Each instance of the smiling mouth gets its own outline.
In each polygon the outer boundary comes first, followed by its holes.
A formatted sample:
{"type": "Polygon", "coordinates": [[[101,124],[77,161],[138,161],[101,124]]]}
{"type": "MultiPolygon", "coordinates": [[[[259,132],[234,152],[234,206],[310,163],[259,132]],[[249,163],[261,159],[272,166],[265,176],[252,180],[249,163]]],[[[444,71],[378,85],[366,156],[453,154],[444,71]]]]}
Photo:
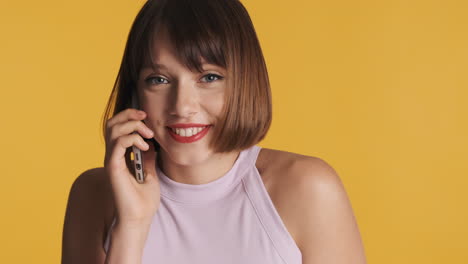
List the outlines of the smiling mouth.
{"type": "Polygon", "coordinates": [[[208,125],[208,126],[195,127],[185,128],[176,128],[166,127],[168,128],[173,132],[178,135],[184,137],[189,137],[194,136],[200,133],[206,128],[212,125],[208,125]]]}
{"type": "Polygon", "coordinates": [[[213,125],[210,125],[201,127],[183,128],[185,129],[179,128],[174,128],[166,127],[166,128],[173,139],[181,143],[189,143],[197,141],[203,138],[209,131],[212,126],[213,125]]]}

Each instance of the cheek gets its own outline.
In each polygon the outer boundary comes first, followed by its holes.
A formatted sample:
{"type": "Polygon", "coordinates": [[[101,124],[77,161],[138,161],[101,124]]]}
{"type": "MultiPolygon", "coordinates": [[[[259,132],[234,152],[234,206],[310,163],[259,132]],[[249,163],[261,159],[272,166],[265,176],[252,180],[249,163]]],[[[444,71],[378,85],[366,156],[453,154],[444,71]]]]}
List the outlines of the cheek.
{"type": "Polygon", "coordinates": [[[152,103],[150,103],[146,102],[144,109],[148,116],[147,115],[146,121],[145,121],[147,125],[151,130],[155,131],[155,128],[160,129],[165,124],[164,119],[164,110],[163,112],[164,106],[165,108],[164,102],[158,102],[157,100],[153,100],[152,103]]]}
{"type": "Polygon", "coordinates": [[[208,96],[205,96],[202,100],[204,107],[210,114],[217,115],[221,114],[222,109],[224,105],[224,93],[219,92],[221,93],[212,94],[208,96]]]}

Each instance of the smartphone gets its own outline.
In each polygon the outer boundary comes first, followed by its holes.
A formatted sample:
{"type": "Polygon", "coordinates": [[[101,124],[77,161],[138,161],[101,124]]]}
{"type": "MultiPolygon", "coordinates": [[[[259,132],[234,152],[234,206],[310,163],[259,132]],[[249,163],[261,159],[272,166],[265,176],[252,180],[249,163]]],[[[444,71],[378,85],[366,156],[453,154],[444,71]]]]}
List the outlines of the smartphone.
{"type": "MultiPolygon", "coordinates": [[[[132,146],[133,158],[134,169],[135,173],[135,177],[138,183],[143,183],[144,181],[145,176],[143,170],[144,167],[141,151],[138,147],[134,146],[132,146]]],[[[136,92],[136,89],[133,89],[131,97],[131,107],[140,110],[138,99],[136,92]]],[[[138,132],[134,131],[133,134],[138,134],[138,132]]]]}

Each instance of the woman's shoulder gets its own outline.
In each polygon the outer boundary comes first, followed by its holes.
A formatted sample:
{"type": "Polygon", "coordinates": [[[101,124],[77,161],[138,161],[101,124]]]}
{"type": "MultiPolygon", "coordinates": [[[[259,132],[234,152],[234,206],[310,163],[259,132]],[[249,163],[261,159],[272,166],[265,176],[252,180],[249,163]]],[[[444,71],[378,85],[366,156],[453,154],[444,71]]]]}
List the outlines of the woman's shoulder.
{"type": "Polygon", "coordinates": [[[75,180],[74,185],[79,186],[83,191],[87,193],[89,197],[85,200],[93,203],[92,207],[94,212],[89,212],[91,213],[100,214],[95,217],[102,223],[101,227],[102,229],[103,242],[106,237],[107,233],[113,220],[114,214],[114,210],[112,192],[110,183],[104,168],[102,167],[96,167],[85,171],[75,180]]]}
{"type": "Polygon", "coordinates": [[[326,184],[341,185],[341,181],[335,169],[326,161],[319,157],[300,154],[282,150],[262,148],[259,154],[256,162],[256,166],[266,186],[272,193],[287,197],[291,194],[299,195],[302,190],[308,192],[312,189],[320,188],[326,184]]]}
{"type": "Polygon", "coordinates": [[[310,191],[311,188],[317,188],[322,185],[328,183],[339,183],[339,178],[334,168],[326,161],[319,157],[306,155],[282,150],[262,148],[259,154],[256,162],[256,166],[270,194],[286,199],[294,199],[295,196],[300,195],[300,191],[310,191]]]}
{"type": "Polygon", "coordinates": [[[266,188],[275,206],[285,225],[300,248],[303,240],[301,236],[304,226],[303,222],[304,214],[308,213],[312,214],[315,209],[311,205],[311,199],[323,199],[321,200],[333,199],[333,191],[327,194],[325,190],[340,190],[341,182],[336,172],[328,162],[321,158],[313,156],[309,156],[281,150],[262,148],[258,156],[256,164],[258,170],[264,182],[266,188]],[[325,186],[335,186],[330,188],[325,186]]]}
{"type": "Polygon", "coordinates": [[[256,162],[256,166],[260,173],[268,173],[269,177],[271,172],[275,172],[274,175],[278,180],[285,179],[292,180],[292,178],[300,178],[307,177],[307,178],[323,176],[323,173],[317,174],[320,171],[335,172],[331,165],[323,159],[315,156],[310,156],[278,149],[262,148],[259,154],[256,162]]]}

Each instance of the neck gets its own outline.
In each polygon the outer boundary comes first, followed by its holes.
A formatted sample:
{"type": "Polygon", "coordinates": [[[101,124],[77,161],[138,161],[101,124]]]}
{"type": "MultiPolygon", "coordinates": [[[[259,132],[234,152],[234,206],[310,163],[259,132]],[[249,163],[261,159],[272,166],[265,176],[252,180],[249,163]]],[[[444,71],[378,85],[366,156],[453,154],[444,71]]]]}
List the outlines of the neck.
{"type": "Polygon", "coordinates": [[[168,157],[166,152],[161,151],[157,157],[158,167],[172,180],[180,183],[196,185],[205,184],[216,180],[220,178],[228,172],[232,168],[240,153],[239,151],[228,153],[214,153],[206,160],[200,163],[188,165],[183,165],[176,163],[168,157]]]}

